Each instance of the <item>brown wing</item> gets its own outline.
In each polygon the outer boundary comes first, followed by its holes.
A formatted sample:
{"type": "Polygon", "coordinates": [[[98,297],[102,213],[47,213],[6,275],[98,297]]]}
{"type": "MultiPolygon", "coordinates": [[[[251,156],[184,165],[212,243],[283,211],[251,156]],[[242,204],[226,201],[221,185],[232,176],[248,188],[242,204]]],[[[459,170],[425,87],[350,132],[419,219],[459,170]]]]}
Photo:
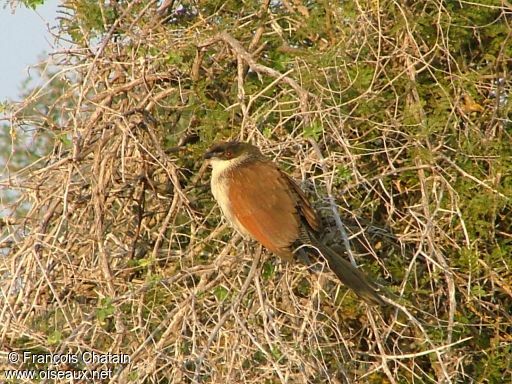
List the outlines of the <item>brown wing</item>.
{"type": "Polygon", "coordinates": [[[320,230],[321,226],[320,218],[316,212],[312,207],[309,201],[301,189],[293,179],[285,173],[281,171],[282,174],[286,179],[292,190],[296,196],[296,205],[301,215],[306,221],[309,226],[314,232],[318,232],[320,230]]]}
{"type": "Polygon", "coordinates": [[[300,230],[300,218],[296,206],[297,199],[290,186],[288,177],[277,168],[275,164],[269,161],[260,161],[241,165],[231,170],[232,174],[230,178],[229,195],[230,204],[233,215],[241,226],[250,234],[252,238],[258,241],[271,251],[283,257],[287,258],[291,256],[290,246],[299,238],[300,230]]]}

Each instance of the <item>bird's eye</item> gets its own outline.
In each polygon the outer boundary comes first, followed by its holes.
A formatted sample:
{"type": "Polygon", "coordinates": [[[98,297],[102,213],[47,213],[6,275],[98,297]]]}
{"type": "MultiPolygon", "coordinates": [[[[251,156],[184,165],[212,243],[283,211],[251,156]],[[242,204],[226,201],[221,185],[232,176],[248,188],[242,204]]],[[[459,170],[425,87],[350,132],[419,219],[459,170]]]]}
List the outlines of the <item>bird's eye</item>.
{"type": "Polygon", "coordinates": [[[232,158],[233,155],[231,151],[226,151],[225,153],[225,157],[228,158],[232,158]]]}

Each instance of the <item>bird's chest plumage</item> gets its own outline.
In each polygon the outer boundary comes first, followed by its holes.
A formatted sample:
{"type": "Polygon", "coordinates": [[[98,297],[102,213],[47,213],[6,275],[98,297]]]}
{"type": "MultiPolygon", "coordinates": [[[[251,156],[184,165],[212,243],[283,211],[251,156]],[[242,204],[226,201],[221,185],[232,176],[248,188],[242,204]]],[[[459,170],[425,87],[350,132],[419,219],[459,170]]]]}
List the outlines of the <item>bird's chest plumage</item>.
{"type": "Polygon", "coordinates": [[[244,236],[251,236],[239,222],[233,210],[230,198],[233,178],[235,176],[234,171],[235,165],[225,162],[223,163],[215,164],[212,171],[211,186],[212,193],[227,220],[244,236]]]}

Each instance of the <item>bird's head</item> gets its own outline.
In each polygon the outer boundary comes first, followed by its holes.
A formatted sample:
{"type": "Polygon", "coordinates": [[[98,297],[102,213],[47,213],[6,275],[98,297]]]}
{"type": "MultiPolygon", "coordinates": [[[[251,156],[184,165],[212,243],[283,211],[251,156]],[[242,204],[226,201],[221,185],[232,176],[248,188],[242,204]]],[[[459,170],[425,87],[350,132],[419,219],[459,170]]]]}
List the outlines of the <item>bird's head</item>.
{"type": "Polygon", "coordinates": [[[226,166],[236,164],[253,158],[257,159],[263,157],[259,149],[251,144],[237,141],[230,141],[228,142],[221,142],[214,145],[203,155],[204,159],[210,160],[210,162],[214,168],[218,165],[226,166]]]}

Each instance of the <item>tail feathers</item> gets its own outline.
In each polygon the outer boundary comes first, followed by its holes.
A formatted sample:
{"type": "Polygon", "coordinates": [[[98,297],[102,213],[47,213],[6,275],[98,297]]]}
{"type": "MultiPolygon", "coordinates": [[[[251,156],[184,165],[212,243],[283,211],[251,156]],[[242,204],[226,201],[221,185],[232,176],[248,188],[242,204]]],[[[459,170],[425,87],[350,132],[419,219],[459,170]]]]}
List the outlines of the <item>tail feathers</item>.
{"type": "Polygon", "coordinates": [[[324,245],[319,242],[315,242],[315,245],[327,261],[330,268],[337,276],[341,282],[356,293],[360,297],[365,300],[368,304],[385,306],[387,304],[375,289],[373,284],[369,282],[362,272],[357,269],[347,260],[327,246],[324,245]]]}

